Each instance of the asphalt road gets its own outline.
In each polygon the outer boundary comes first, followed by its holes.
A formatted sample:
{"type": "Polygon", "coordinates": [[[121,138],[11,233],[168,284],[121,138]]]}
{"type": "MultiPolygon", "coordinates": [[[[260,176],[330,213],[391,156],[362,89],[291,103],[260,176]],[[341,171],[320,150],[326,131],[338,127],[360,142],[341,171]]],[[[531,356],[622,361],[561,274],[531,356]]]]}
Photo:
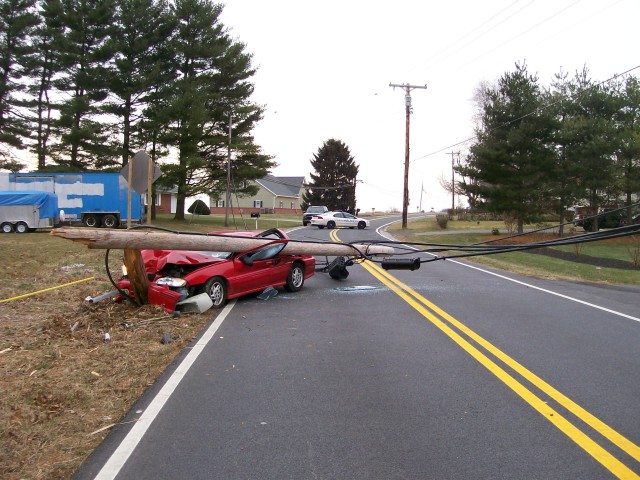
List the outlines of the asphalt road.
{"type": "MultiPolygon", "coordinates": [[[[640,470],[640,287],[610,287],[538,280],[470,266],[462,262],[442,261],[423,264],[419,270],[385,272],[373,264],[354,265],[347,280],[337,281],[318,273],[295,295],[284,292],[265,302],[249,296],[227,307],[198,342],[135,405],[125,421],[137,420],[116,428],[76,474],[75,478],[170,479],[577,479],[638,478],[640,470]]],[[[320,230],[308,226],[290,234],[295,239],[357,241],[378,238],[374,230],[320,230]]]]}

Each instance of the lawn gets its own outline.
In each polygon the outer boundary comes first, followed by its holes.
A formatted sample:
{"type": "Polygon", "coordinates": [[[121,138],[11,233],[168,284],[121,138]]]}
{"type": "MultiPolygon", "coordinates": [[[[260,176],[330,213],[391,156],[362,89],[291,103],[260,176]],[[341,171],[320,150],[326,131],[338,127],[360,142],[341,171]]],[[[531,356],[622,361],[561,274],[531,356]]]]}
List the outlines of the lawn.
{"type": "MultiPolygon", "coordinates": [[[[545,278],[617,284],[640,285],[640,234],[618,239],[585,243],[571,246],[553,247],[555,249],[570,253],[567,260],[526,252],[503,253],[490,255],[469,257],[465,260],[518,273],[545,278]],[[613,268],[606,266],[606,259],[623,261],[628,264],[629,269],[613,268]],[[602,260],[588,263],[592,259],[602,260]],[[636,269],[632,268],[635,263],[636,269]]],[[[489,241],[493,243],[508,236],[473,232],[465,233],[465,230],[452,230],[457,222],[450,222],[445,234],[435,231],[424,233],[398,230],[390,232],[397,238],[403,241],[421,244],[413,247],[424,249],[435,249],[437,245],[470,245],[489,241]]],[[[531,234],[509,239],[509,243],[520,243],[535,242],[556,237],[552,235],[531,234]]],[[[450,250],[446,252],[438,252],[439,255],[455,255],[459,253],[450,250]]]]}

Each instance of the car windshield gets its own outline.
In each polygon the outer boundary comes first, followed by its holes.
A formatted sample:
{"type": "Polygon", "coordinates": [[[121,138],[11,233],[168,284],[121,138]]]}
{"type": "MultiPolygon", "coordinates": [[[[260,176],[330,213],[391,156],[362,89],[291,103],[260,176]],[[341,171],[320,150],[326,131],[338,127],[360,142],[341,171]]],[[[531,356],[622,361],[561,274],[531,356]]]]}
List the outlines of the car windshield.
{"type": "Polygon", "coordinates": [[[307,209],[307,213],[324,213],[325,211],[326,210],[322,207],[310,207],[307,209]]]}

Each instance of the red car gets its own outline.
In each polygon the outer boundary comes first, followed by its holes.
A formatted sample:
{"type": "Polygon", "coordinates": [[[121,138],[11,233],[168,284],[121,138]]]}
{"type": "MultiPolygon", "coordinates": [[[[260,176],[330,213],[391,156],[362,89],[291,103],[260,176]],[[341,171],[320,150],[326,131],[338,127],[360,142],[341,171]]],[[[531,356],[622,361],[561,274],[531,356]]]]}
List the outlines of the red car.
{"type": "MultiPolygon", "coordinates": [[[[167,250],[142,250],[141,254],[150,282],[148,292],[149,303],[163,306],[170,313],[180,308],[178,303],[194,296],[205,293],[210,297],[213,308],[222,308],[227,300],[257,292],[261,292],[270,287],[284,287],[287,291],[295,292],[301,289],[305,280],[313,275],[315,270],[315,257],[308,255],[290,255],[281,253],[288,241],[287,235],[279,229],[272,229],[262,232],[220,232],[216,234],[236,236],[266,238],[272,241],[247,251],[237,253],[231,252],[167,250]]],[[[125,275],[117,283],[118,289],[127,293],[133,298],[129,280],[125,275]]]]}

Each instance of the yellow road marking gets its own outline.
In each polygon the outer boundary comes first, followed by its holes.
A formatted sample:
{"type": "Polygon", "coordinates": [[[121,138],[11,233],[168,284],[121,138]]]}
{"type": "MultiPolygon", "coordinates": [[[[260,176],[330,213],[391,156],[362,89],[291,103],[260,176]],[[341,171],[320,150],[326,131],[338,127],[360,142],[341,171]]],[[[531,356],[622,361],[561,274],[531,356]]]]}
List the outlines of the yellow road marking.
{"type": "MultiPolygon", "coordinates": [[[[617,477],[623,479],[640,479],[639,476],[579,429],[494,362],[467,341],[422,305],[417,302],[390,279],[388,274],[383,275],[367,261],[361,264],[370,273],[393,291],[444,333],[510,388],[536,410],[617,477]]],[[[422,297],[414,292],[415,296],[422,301],[422,297]]]]}
{"type": "MultiPolygon", "coordinates": [[[[370,273],[388,287],[445,334],[510,388],[524,400],[618,478],[629,479],[640,479],[638,475],[546,403],[520,382],[451,328],[444,320],[487,350],[491,354],[511,368],[573,414],[636,460],[640,462],[640,447],[591,414],[560,392],[469,328],[378,266],[367,260],[360,264],[370,273]]],[[[330,237],[333,241],[340,242],[336,230],[331,230],[330,237]]]]}
{"type": "Polygon", "coordinates": [[[640,462],[640,447],[594,416],[512,358],[456,319],[380,268],[376,265],[370,264],[379,272],[387,277],[434,312],[454,326],[518,373],[576,416],[635,459],[640,462]]]}

